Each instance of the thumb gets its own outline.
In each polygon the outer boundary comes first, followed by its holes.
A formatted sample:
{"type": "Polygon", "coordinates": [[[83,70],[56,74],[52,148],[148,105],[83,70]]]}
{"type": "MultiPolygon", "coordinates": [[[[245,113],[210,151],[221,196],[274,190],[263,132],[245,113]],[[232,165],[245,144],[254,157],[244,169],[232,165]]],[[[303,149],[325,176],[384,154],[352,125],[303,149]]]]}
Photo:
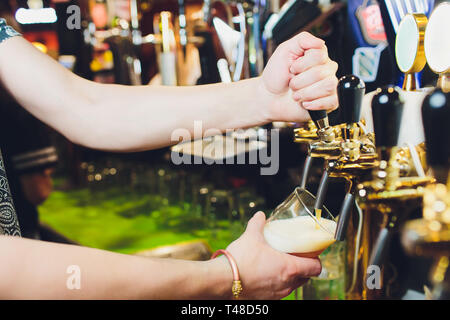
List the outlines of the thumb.
{"type": "Polygon", "coordinates": [[[261,235],[263,232],[266,220],[265,214],[263,212],[259,211],[250,219],[247,225],[246,232],[247,233],[256,235],[257,234],[261,235]]]}
{"type": "Polygon", "coordinates": [[[288,49],[292,55],[294,55],[295,59],[303,55],[306,50],[313,49],[320,49],[324,47],[325,43],[322,39],[318,38],[307,32],[301,32],[286,42],[288,49]]]}

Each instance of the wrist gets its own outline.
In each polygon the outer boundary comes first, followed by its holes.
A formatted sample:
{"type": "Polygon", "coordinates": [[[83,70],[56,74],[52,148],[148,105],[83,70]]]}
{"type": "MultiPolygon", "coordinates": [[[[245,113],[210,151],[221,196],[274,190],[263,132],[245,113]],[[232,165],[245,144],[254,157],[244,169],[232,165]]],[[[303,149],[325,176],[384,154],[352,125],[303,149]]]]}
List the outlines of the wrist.
{"type": "Polygon", "coordinates": [[[278,100],[279,96],[271,92],[267,87],[262,76],[255,78],[255,82],[256,86],[255,91],[256,91],[255,95],[258,99],[258,105],[261,111],[262,121],[264,123],[275,121],[273,114],[273,110],[276,110],[276,104],[278,100]]]}
{"type": "Polygon", "coordinates": [[[216,299],[224,299],[228,300],[233,298],[232,291],[231,291],[233,279],[232,269],[226,257],[224,256],[220,256],[204,263],[207,269],[207,278],[210,279],[208,292],[210,293],[208,295],[216,299]]]}

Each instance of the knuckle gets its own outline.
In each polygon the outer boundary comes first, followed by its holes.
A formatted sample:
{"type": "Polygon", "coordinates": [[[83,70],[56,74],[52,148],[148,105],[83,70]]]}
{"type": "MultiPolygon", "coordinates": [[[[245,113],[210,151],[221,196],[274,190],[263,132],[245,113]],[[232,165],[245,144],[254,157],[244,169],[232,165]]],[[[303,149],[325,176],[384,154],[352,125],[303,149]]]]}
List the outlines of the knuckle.
{"type": "Polygon", "coordinates": [[[285,270],[286,278],[287,276],[288,281],[292,282],[298,275],[299,269],[296,264],[291,263],[291,264],[288,265],[285,270]]]}
{"type": "Polygon", "coordinates": [[[289,83],[289,88],[295,91],[296,89],[297,91],[297,82],[296,77],[295,77],[291,79],[289,83]]]}
{"type": "Polygon", "coordinates": [[[295,270],[292,265],[293,264],[286,264],[282,270],[280,274],[280,280],[284,286],[290,283],[295,275],[295,270]]]}
{"type": "Polygon", "coordinates": [[[325,79],[329,76],[329,72],[327,68],[322,68],[324,67],[320,68],[319,69],[317,72],[317,80],[319,81],[323,79],[325,79]]]}
{"type": "Polygon", "coordinates": [[[326,91],[328,94],[329,95],[333,94],[337,89],[338,81],[336,77],[330,77],[332,78],[328,78],[325,87],[326,91]]]}
{"type": "Polygon", "coordinates": [[[319,55],[320,61],[320,63],[324,64],[325,63],[329,60],[327,51],[325,50],[321,50],[320,53],[320,57],[319,55]]]}
{"type": "Polygon", "coordinates": [[[331,67],[334,71],[334,73],[336,73],[338,69],[339,66],[338,63],[332,60],[330,60],[331,62],[331,67]]]}
{"type": "Polygon", "coordinates": [[[296,93],[299,97],[299,100],[303,100],[308,99],[309,96],[308,91],[307,89],[301,89],[296,92],[296,93]]]}
{"type": "Polygon", "coordinates": [[[305,31],[301,31],[303,32],[300,32],[298,36],[300,39],[304,39],[310,36],[311,35],[307,32],[305,31]]]}

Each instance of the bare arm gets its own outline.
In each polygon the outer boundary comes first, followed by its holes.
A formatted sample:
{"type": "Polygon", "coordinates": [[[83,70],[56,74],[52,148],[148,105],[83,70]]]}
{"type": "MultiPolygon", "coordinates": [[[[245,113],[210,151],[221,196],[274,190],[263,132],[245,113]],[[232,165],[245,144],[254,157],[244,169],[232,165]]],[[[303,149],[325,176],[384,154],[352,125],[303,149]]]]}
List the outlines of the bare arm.
{"type": "Polygon", "coordinates": [[[56,62],[40,52],[21,37],[12,38],[0,44],[0,80],[18,101],[23,106],[34,115],[59,131],[72,141],[93,148],[116,151],[134,151],[156,148],[172,144],[171,134],[175,129],[184,128],[193,131],[194,121],[202,121],[203,131],[212,128],[222,130],[254,126],[271,121],[304,121],[308,119],[307,111],[300,107],[298,102],[302,102],[301,95],[314,102],[329,96],[328,101],[312,108],[332,109],[337,106],[334,89],[336,68],[335,63],[328,59],[323,41],[308,34],[302,34],[281,45],[274,54],[262,77],[230,84],[222,84],[188,87],[161,87],[108,85],[96,83],[83,79],[66,70],[56,62]],[[295,86],[289,81],[294,78],[289,67],[297,60],[303,67],[304,80],[300,79],[295,86]],[[297,93],[303,90],[305,94],[297,95],[294,101],[289,90],[289,84],[297,93]],[[307,49],[314,59],[306,58],[307,49]]]}
{"type": "MultiPolygon", "coordinates": [[[[232,271],[224,256],[205,262],[200,262],[166,259],[146,258],[113,253],[96,249],[2,236],[0,236],[0,299],[224,299],[231,298],[232,271]],[[67,284],[70,274],[67,273],[68,266],[78,265],[80,272],[80,289],[68,289],[67,284]]],[[[277,252],[265,243],[262,233],[265,221],[263,213],[259,213],[250,221],[245,233],[228,248],[237,261],[244,289],[243,297],[257,299],[280,298],[286,296],[294,289],[305,282],[306,278],[319,274],[321,269],[319,259],[300,258],[277,252]]]]}

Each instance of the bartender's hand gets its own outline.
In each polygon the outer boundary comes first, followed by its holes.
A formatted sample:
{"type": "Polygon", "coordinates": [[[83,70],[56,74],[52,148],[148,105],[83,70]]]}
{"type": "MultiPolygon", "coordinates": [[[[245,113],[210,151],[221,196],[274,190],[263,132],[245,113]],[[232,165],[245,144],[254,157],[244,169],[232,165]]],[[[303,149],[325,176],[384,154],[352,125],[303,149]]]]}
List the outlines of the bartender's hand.
{"type": "Polygon", "coordinates": [[[331,111],[338,107],[337,92],[337,79],[335,75],[338,67],[337,63],[329,59],[327,49],[323,41],[306,32],[302,32],[278,46],[269,61],[262,75],[262,81],[271,102],[269,106],[269,119],[273,121],[281,121],[302,122],[310,118],[306,109],[314,110],[323,109],[331,111]]]}
{"type": "Polygon", "coordinates": [[[238,239],[229,245],[227,249],[235,259],[238,267],[243,287],[242,297],[245,299],[280,299],[288,295],[294,290],[305,283],[310,277],[319,275],[321,271],[321,265],[318,258],[303,258],[279,252],[269,246],[265,240],[263,235],[263,231],[265,223],[265,214],[259,211],[248,223],[245,233],[238,239]]]}

